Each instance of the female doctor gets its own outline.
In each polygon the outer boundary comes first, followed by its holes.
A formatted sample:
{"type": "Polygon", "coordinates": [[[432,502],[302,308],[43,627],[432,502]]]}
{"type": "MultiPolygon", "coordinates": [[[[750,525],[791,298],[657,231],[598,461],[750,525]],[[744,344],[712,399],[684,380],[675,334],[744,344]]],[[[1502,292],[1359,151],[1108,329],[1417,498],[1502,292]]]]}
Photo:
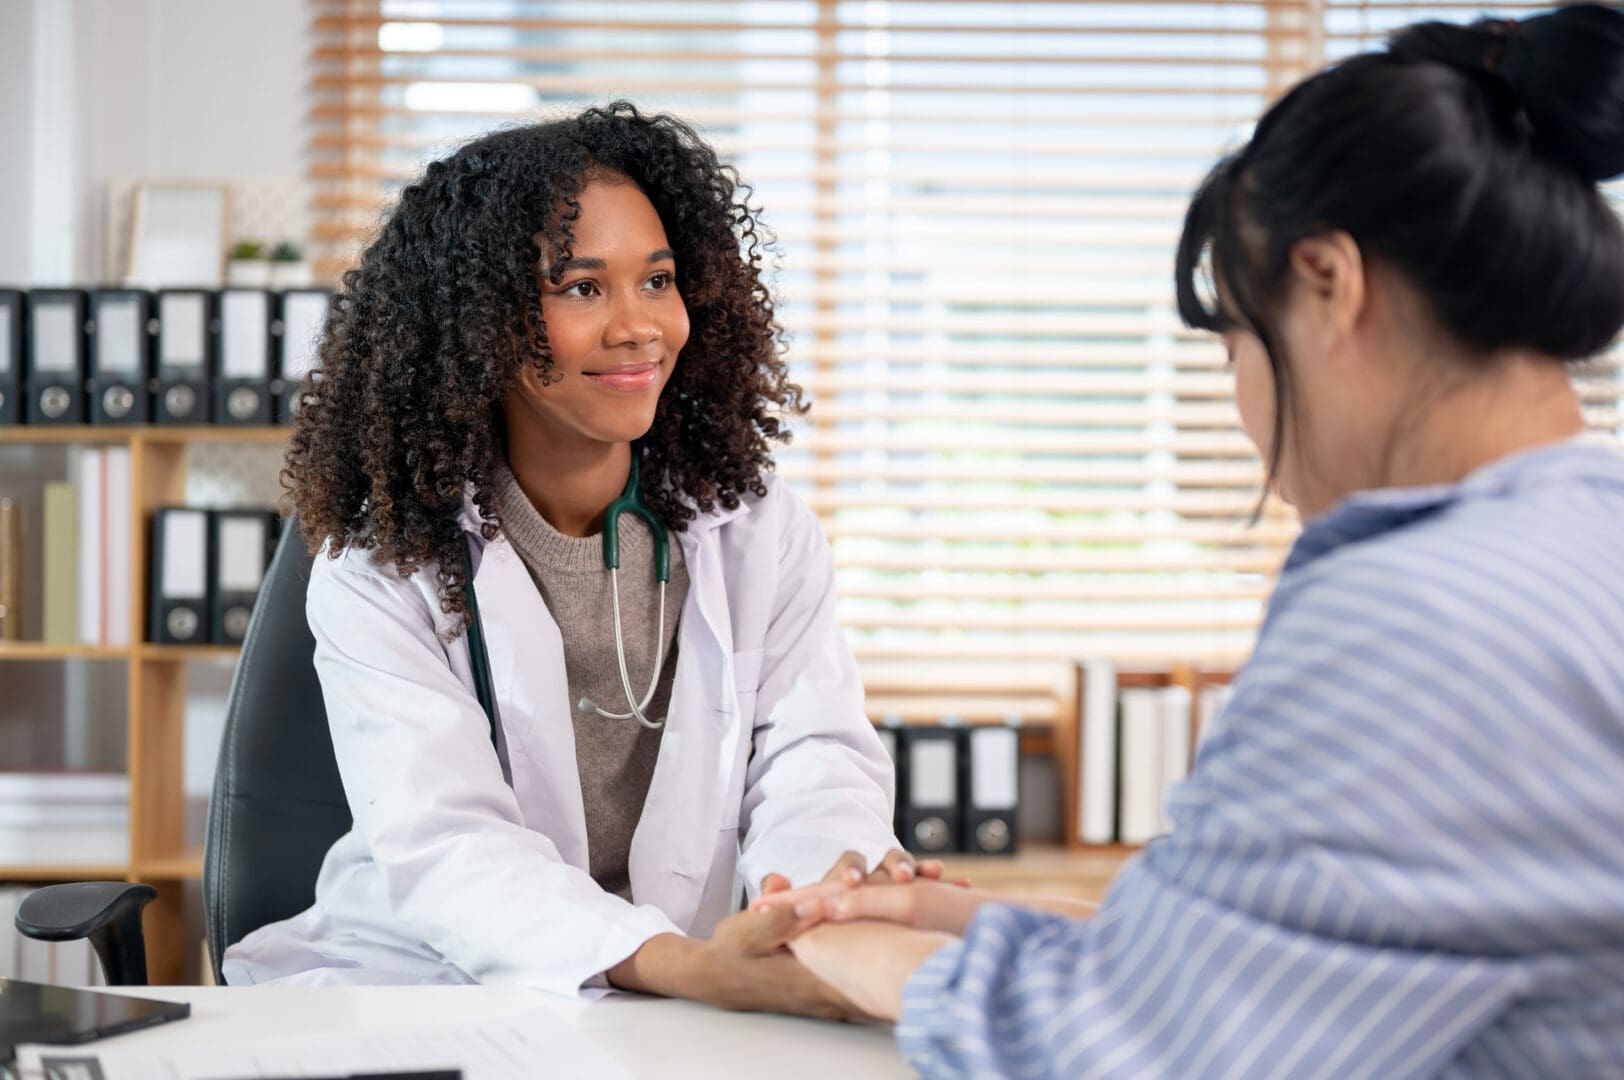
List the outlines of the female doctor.
{"type": "Polygon", "coordinates": [[[836,621],[830,553],[812,514],[770,474],[769,443],[786,437],[777,415],[805,409],[782,361],[772,303],[759,277],[760,234],[735,174],[681,122],[618,103],[566,120],[491,133],[427,167],[343,282],[293,434],[283,481],[317,558],[306,600],[315,658],[354,828],[328,852],[308,911],[256,931],[226,951],[227,981],[514,982],[570,993],[609,986],[702,1000],[719,1006],[843,1016],[848,1006],[781,949],[794,920],[739,911],[742,894],[834,877],[910,880],[917,869],[894,847],[891,766],[864,713],[859,678],[836,621]]]}

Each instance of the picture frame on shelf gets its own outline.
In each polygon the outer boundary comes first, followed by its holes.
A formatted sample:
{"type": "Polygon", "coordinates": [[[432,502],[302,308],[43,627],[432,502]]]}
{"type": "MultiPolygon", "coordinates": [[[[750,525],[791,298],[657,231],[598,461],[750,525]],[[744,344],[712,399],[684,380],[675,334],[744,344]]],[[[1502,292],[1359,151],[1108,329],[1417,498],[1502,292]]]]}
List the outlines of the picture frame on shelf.
{"type": "Polygon", "coordinates": [[[124,279],[127,286],[153,288],[181,286],[219,288],[224,282],[231,201],[230,186],[220,182],[184,180],[142,180],[135,184],[124,279]]]}

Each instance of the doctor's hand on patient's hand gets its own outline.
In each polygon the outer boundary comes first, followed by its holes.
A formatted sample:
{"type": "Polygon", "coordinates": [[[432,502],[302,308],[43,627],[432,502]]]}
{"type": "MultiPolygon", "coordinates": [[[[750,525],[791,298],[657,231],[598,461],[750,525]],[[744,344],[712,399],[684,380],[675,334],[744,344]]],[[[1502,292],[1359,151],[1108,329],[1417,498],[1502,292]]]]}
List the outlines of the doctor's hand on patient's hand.
{"type": "Polygon", "coordinates": [[[624,989],[690,999],[721,1008],[739,1011],[769,1011],[834,1020],[860,1019],[865,1016],[845,997],[812,975],[786,948],[786,943],[816,922],[797,918],[789,906],[767,912],[744,911],[724,919],[708,941],[671,934],[656,935],[634,954],[607,972],[611,984],[624,989]]]}
{"type": "Polygon", "coordinates": [[[787,949],[788,942],[813,924],[796,917],[791,908],[767,912],[743,911],[723,920],[708,943],[713,989],[723,1007],[747,1011],[773,1011],[833,1020],[863,1019],[865,1015],[842,995],[810,973],[787,949]]]}
{"type": "MultiPolygon", "coordinates": [[[[872,871],[866,871],[867,860],[860,852],[846,851],[825,875],[821,884],[854,887],[858,885],[887,883],[906,884],[918,879],[939,880],[944,872],[943,862],[935,859],[917,861],[908,853],[893,848],[872,871]]],[[[783,874],[770,873],[763,879],[760,892],[763,897],[789,891],[792,884],[783,874]]]]}

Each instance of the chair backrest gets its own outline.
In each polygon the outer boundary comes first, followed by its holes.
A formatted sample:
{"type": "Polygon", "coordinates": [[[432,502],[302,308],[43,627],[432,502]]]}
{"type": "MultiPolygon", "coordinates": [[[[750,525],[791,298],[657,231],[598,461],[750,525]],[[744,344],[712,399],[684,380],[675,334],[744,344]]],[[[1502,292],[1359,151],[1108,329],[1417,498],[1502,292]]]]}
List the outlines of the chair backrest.
{"type": "Polygon", "coordinates": [[[282,534],[259,594],[231,687],[207,825],[203,887],[208,946],[216,980],[223,983],[221,960],[225,949],[259,927],[298,913],[313,903],[315,882],[327,850],[353,824],[332,748],[321,689],[313,665],[315,643],[305,619],[306,590],[312,564],[295,520],[284,521],[282,534]]]}

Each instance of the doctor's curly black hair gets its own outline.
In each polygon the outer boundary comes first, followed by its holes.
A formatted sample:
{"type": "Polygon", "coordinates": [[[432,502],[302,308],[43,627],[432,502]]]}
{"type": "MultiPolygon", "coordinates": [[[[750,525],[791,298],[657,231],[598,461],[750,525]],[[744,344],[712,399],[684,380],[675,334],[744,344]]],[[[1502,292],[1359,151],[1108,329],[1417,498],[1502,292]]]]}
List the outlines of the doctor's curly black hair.
{"type": "Polygon", "coordinates": [[[355,546],[405,576],[437,563],[441,609],[465,618],[458,515],[469,484],[488,540],[496,535],[491,467],[503,451],[500,400],[518,377],[555,379],[540,300],[538,232],[567,260],[581,191],[594,177],[619,174],[636,183],[656,208],[676,257],[677,284],[692,323],[690,337],[659,402],[652,428],[640,444],[647,485],[646,499],[668,527],[681,530],[700,511],[736,507],[745,491],[763,495],[762,471],[772,467],[768,444],[789,438],[777,414],[805,412],[801,389],[789,381],[772,297],[761,279],[762,255],[771,241],[736,174],[686,123],[667,115],[643,115],[631,103],[615,102],[568,119],[500,130],[465,144],[409,185],[354,269],[347,270],[331,306],[315,376],[301,400],[281,481],[312,551],[331,540],[331,554],[355,546]]]}

